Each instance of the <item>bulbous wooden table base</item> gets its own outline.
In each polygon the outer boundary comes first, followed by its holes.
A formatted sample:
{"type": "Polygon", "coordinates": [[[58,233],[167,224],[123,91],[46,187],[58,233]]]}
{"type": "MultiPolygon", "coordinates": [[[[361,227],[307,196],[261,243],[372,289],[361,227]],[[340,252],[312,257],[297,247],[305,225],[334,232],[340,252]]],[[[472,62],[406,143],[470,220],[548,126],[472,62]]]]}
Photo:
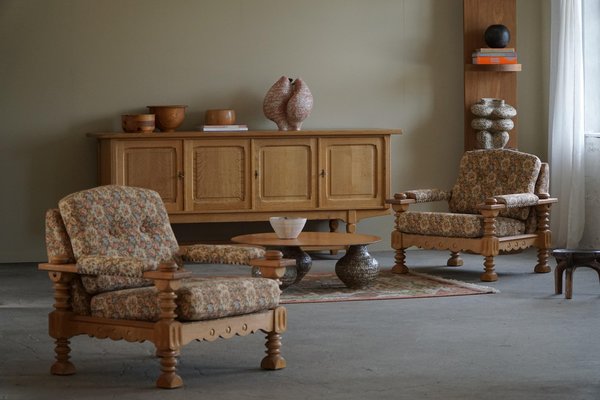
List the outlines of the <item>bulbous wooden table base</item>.
{"type": "Polygon", "coordinates": [[[293,284],[300,282],[312,266],[312,260],[308,254],[301,249],[304,247],[317,248],[321,247],[325,249],[338,246],[349,246],[344,256],[336,262],[335,272],[339,279],[349,288],[360,289],[369,286],[377,277],[379,271],[378,262],[367,252],[367,245],[381,240],[378,236],[370,235],[329,232],[303,232],[295,239],[280,239],[273,233],[262,233],[236,236],[230,239],[234,242],[239,243],[277,248],[282,251],[284,258],[291,258],[296,260],[296,266],[287,267],[285,275],[281,279],[281,288],[284,289],[293,284]]]}

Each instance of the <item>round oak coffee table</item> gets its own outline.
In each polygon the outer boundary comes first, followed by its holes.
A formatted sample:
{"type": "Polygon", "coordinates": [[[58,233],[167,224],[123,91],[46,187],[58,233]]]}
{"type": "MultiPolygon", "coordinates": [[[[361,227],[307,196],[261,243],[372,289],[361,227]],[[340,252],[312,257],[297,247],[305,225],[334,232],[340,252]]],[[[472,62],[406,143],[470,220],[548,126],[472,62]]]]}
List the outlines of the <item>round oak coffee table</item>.
{"type": "Polygon", "coordinates": [[[288,267],[282,281],[281,287],[284,288],[300,281],[312,267],[312,258],[301,248],[329,248],[339,246],[348,246],[346,254],[337,261],[335,268],[336,275],[348,288],[361,289],[366,287],[377,278],[379,270],[378,262],[367,252],[367,245],[380,241],[380,237],[371,235],[329,232],[303,232],[295,239],[279,239],[274,232],[242,235],[233,237],[232,242],[276,248],[281,250],[285,258],[296,258],[296,266],[288,267]]]}

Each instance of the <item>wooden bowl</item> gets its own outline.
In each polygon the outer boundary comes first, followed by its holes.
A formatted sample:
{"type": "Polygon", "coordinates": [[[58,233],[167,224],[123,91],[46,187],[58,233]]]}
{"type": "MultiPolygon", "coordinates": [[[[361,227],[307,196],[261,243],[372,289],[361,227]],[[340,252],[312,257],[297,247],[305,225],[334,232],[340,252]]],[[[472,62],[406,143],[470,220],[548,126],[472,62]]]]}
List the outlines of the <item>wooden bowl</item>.
{"type": "Polygon", "coordinates": [[[172,132],[182,124],[185,114],[186,105],[167,105],[165,106],[147,106],[149,112],[155,114],[155,122],[157,127],[163,132],[172,132]]]}
{"type": "Polygon", "coordinates": [[[206,111],[205,116],[205,125],[230,125],[235,124],[236,119],[236,115],[234,110],[230,109],[212,109],[206,111]]]}
{"type": "Polygon", "coordinates": [[[124,132],[133,133],[150,133],[154,131],[155,127],[155,114],[132,114],[130,115],[121,115],[122,128],[124,132]]]}

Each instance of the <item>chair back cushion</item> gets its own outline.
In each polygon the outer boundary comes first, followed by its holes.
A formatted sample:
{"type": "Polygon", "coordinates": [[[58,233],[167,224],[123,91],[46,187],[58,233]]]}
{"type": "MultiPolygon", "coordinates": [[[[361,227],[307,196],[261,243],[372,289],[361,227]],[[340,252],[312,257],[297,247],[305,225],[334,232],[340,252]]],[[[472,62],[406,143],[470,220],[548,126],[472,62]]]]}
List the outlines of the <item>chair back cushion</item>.
{"type": "Polygon", "coordinates": [[[170,224],[164,205],[158,193],[147,189],[113,185],[107,185],[79,192],[69,195],[59,201],[59,209],[71,242],[75,259],[86,256],[134,257],[155,262],[170,261],[179,248],[170,224]]]}
{"type": "Polygon", "coordinates": [[[544,193],[549,194],[549,181],[550,179],[549,164],[542,161],[539,175],[535,187],[535,193],[538,194],[544,193]]]}
{"type": "Polygon", "coordinates": [[[75,260],[72,247],[64,224],[62,218],[58,209],[50,209],[46,212],[45,225],[45,236],[47,255],[49,261],[58,258],[62,259],[65,262],[74,262],[75,260]]]}
{"type": "MultiPolygon", "coordinates": [[[[536,183],[541,167],[541,162],[537,156],[508,149],[495,149],[491,150],[476,150],[466,152],[461,159],[458,179],[452,190],[452,194],[449,204],[450,212],[474,214],[478,212],[477,206],[483,203],[486,198],[499,195],[526,193],[534,193],[536,183]]],[[[523,208],[511,208],[501,212],[499,216],[519,219],[523,221],[527,219],[530,210],[528,206],[523,208]]]]}

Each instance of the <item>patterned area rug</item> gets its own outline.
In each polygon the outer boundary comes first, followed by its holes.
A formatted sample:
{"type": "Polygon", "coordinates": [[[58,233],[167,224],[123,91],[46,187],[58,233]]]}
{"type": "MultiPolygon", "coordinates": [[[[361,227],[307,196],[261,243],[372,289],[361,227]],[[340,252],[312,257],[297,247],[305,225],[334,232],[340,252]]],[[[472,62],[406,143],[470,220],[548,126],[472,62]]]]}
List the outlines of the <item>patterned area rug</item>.
{"type": "Polygon", "coordinates": [[[498,293],[494,288],[441,278],[425,274],[412,272],[408,274],[394,274],[389,271],[381,271],[377,279],[370,287],[361,290],[349,289],[332,273],[309,274],[299,283],[284,290],[281,299],[281,304],[353,301],[437,297],[498,293]]]}

